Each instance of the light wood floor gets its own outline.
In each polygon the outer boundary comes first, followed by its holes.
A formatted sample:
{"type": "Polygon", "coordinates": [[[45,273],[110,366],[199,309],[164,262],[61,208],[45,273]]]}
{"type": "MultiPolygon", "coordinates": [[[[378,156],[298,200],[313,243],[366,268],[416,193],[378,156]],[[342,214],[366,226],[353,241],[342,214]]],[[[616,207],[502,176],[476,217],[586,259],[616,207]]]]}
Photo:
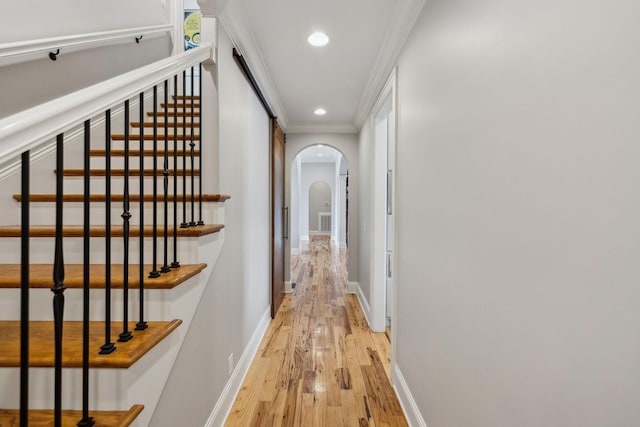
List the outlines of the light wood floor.
{"type": "Polygon", "coordinates": [[[313,236],[308,250],[292,260],[292,279],[296,284],[293,294],[287,295],[275,319],[271,322],[228,418],[226,426],[324,426],[328,427],[343,426],[408,426],[389,380],[390,362],[389,341],[385,334],[370,332],[356,297],[345,293],[346,274],[344,254],[331,247],[327,238],[313,236]]]}

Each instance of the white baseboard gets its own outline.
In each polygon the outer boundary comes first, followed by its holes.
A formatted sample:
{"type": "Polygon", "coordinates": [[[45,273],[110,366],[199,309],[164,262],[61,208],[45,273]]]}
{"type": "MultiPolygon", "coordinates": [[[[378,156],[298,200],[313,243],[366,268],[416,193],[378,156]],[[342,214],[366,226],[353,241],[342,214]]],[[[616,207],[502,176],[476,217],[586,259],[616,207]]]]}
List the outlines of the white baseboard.
{"type": "Polygon", "coordinates": [[[340,241],[339,244],[339,248],[342,249],[346,249],[347,247],[346,242],[342,241],[340,241]]]}
{"type": "Polygon", "coordinates": [[[357,282],[349,282],[348,280],[347,285],[347,293],[353,294],[357,294],[359,286],[359,283],[357,282]]]}
{"type": "Polygon", "coordinates": [[[396,394],[407,419],[409,426],[428,427],[414,399],[410,390],[398,365],[394,364],[392,371],[393,381],[393,386],[396,392],[396,394]]]}
{"type": "Polygon", "coordinates": [[[258,349],[262,339],[266,331],[270,321],[270,307],[268,307],[261,319],[258,325],[240,358],[222,393],[208,419],[204,427],[215,427],[222,426],[227,418],[258,349]]]}
{"type": "Polygon", "coordinates": [[[287,293],[292,293],[293,291],[292,286],[292,282],[290,281],[285,281],[284,284],[284,292],[287,293]]]}
{"type": "Polygon", "coordinates": [[[298,248],[294,248],[292,247],[290,252],[291,256],[296,256],[300,254],[300,249],[298,248]]]}
{"type": "Polygon", "coordinates": [[[356,294],[366,320],[369,327],[371,328],[371,320],[370,322],[371,315],[371,311],[369,303],[364,294],[361,287],[360,287],[358,282],[357,289],[357,290],[356,294]]]}

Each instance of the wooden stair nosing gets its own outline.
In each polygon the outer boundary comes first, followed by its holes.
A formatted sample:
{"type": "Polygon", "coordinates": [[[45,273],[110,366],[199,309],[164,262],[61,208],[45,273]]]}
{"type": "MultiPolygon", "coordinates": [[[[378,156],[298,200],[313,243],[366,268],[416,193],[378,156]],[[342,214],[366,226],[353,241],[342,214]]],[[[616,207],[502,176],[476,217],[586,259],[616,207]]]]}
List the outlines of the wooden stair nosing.
{"type": "MultiPolygon", "coordinates": [[[[225,225],[219,224],[210,224],[184,228],[178,228],[178,237],[199,237],[210,234],[216,233],[223,229],[225,225]]],[[[30,237],[55,237],[55,226],[34,226],[30,228],[30,237]]],[[[0,238],[5,237],[21,237],[21,230],[20,226],[0,226],[0,238]]],[[[63,237],[84,237],[84,226],[63,226],[63,237]]],[[[89,237],[105,237],[106,234],[104,226],[90,227],[89,237]]],[[[123,231],[122,227],[111,227],[111,237],[123,237],[123,231]]],[[[129,236],[132,237],[139,237],[140,231],[139,226],[131,226],[129,236]]],[[[153,226],[144,226],[144,237],[152,237],[153,233],[153,226]]],[[[170,236],[173,232],[173,225],[166,228],[170,236]]],[[[160,236],[162,231],[164,230],[162,226],[158,226],[158,236],[160,236]]]]}
{"type": "MultiPolygon", "coordinates": [[[[182,111],[178,111],[177,114],[172,111],[168,110],[165,111],[159,111],[156,113],[157,117],[168,116],[175,116],[182,117],[180,116],[191,117],[200,117],[200,112],[198,111],[194,111],[193,115],[190,111],[186,111],[184,114],[182,111]]],[[[147,116],[149,117],[153,117],[155,113],[151,112],[147,112],[147,116]]]]}
{"type": "MultiPolygon", "coordinates": [[[[142,331],[135,331],[136,322],[129,322],[128,327],[134,337],[129,342],[115,342],[116,349],[113,353],[106,355],[99,354],[100,347],[104,344],[105,322],[90,321],[90,346],[89,367],[94,368],[104,368],[125,369],[130,367],[178,327],[183,322],[179,318],[171,321],[159,321],[147,322],[148,328],[142,331]]],[[[29,367],[54,367],[53,347],[54,339],[54,321],[29,321],[29,367]]],[[[63,367],[74,368],[82,367],[82,351],[83,321],[65,321],[63,325],[63,367]]],[[[0,321],[0,335],[3,345],[3,350],[0,354],[0,367],[10,367],[14,368],[20,366],[20,321],[0,321]]],[[[122,330],[122,322],[113,321],[111,325],[112,336],[115,341],[122,330]]]]}
{"type": "MultiPolygon", "coordinates": [[[[199,121],[190,121],[188,122],[178,122],[177,125],[179,132],[184,128],[190,130],[190,126],[191,122],[195,125],[199,125],[199,121]]],[[[145,128],[153,128],[155,124],[151,121],[144,121],[143,124],[145,128]]],[[[167,123],[167,127],[172,131],[175,127],[175,123],[176,122],[172,121],[167,123]]],[[[135,128],[141,128],[139,120],[138,122],[130,122],[131,126],[135,128]]],[[[157,124],[158,128],[164,128],[164,121],[158,121],[157,124]]]]}
{"type": "MultiPolygon", "coordinates": [[[[192,103],[187,103],[181,102],[183,103],[178,102],[180,103],[177,103],[177,107],[174,107],[174,103],[170,103],[166,104],[165,103],[161,103],[161,108],[165,108],[171,109],[175,108],[182,109],[184,105],[185,109],[191,109],[192,103]]],[[[201,104],[198,102],[192,104],[194,109],[199,109],[201,104]]]]}
{"type": "MultiPolygon", "coordinates": [[[[204,263],[198,264],[184,264],[166,273],[161,273],[159,278],[148,278],[147,274],[153,269],[153,265],[145,265],[145,276],[144,285],[145,289],[157,289],[161,290],[172,289],[198,274],[208,266],[204,263]]],[[[32,289],[50,289],[53,285],[53,264],[31,264],[29,282],[32,289]]],[[[0,264],[1,273],[0,278],[0,289],[20,288],[21,284],[21,264],[0,264]]],[[[83,264],[66,264],[64,284],[69,289],[83,289],[83,264]]],[[[104,289],[106,282],[105,274],[106,268],[104,264],[91,264],[90,269],[90,288],[95,289],[104,289]]],[[[124,276],[122,264],[111,265],[111,289],[122,289],[124,276]]],[[[133,289],[139,287],[139,265],[132,263],[129,267],[129,287],[133,289]]]]}
{"type": "MultiPolygon", "coordinates": [[[[91,157],[106,157],[106,150],[102,149],[93,149],[89,151],[91,157]]],[[[111,149],[111,157],[125,157],[125,150],[121,149],[111,149]]],[[[141,151],[137,149],[129,149],[129,157],[139,157],[141,151]]],[[[176,151],[176,155],[181,158],[184,155],[190,156],[190,150],[183,151],[181,148],[176,151]]],[[[154,153],[152,149],[144,149],[143,154],[145,158],[152,158],[154,153]]],[[[161,149],[157,149],[157,155],[159,158],[164,156],[165,150],[161,149]]],[[[166,152],[171,159],[174,155],[174,149],[170,149],[166,152]]],[[[195,148],[194,152],[194,156],[198,157],[200,154],[200,150],[195,148]]]]}
{"type": "MultiPolygon", "coordinates": [[[[167,141],[172,142],[175,140],[182,142],[183,139],[189,141],[191,138],[190,132],[186,134],[182,134],[176,135],[171,134],[167,135],[167,141]]],[[[115,141],[125,141],[125,134],[112,134],[111,139],[115,141]]],[[[144,133],[144,141],[153,141],[155,136],[151,133],[144,133]]],[[[129,134],[129,141],[140,141],[140,134],[129,134]]],[[[165,138],[165,134],[158,134],[155,139],[159,142],[164,142],[165,138]]],[[[194,133],[193,138],[196,142],[200,140],[200,135],[194,133]]]]}
{"type": "MultiPolygon", "coordinates": [[[[137,418],[144,408],[144,405],[135,404],[128,410],[115,411],[95,410],[89,410],[89,416],[93,418],[95,422],[94,427],[128,427],[137,418]]],[[[33,409],[29,411],[28,423],[30,427],[50,427],[54,425],[54,410],[33,409]]],[[[5,427],[18,427],[19,421],[19,409],[0,409],[0,426],[5,427]]],[[[63,410],[62,415],[62,427],[76,427],[78,421],[82,419],[82,410],[63,410]]]]}
{"type": "MultiPolygon", "coordinates": [[[[31,194],[29,198],[31,203],[51,203],[56,201],[56,194],[31,194]]],[[[203,202],[224,202],[232,197],[228,195],[220,194],[202,194],[200,198],[203,202]]],[[[71,203],[78,202],[84,202],[84,194],[63,194],[63,201],[71,203]]],[[[90,194],[90,202],[106,202],[106,194],[90,194]]],[[[111,202],[122,202],[125,197],[121,194],[111,194],[111,202]]],[[[129,202],[139,202],[140,198],[139,194],[129,194],[129,202]]],[[[149,202],[153,201],[153,194],[144,194],[144,201],[149,202]]],[[[12,198],[18,202],[22,201],[21,194],[14,194],[12,198]]],[[[179,194],[177,198],[177,202],[181,202],[185,199],[184,195],[179,194]]],[[[174,202],[174,196],[170,193],[167,198],[168,202],[174,202]]],[[[158,197],[158,202],[164,202],[164,198],[161,193],[158,197]]],[[[191,195],[187,193],[186,198],[187,202],[191,202],[191,195]]],[[[196,194],[195,201],[199,200],[196,194]]]]}
{"type": "MultiPolygon", "coordinates": [[[[63,170],[63,176],[68,177],[84,177],[84,169],[77,169],[71,168],[63,170]]],[[[190,169],[185,170],[181,169],[168,169],[169,176],[173,176],[174,172],[177,172],[178,177],[185,177],[189,178],[192,174],[190,169]]],[[[155,171],[157,178],[164,178],[163,171],[160,169],[151,169],[143,169],[143,173],[145,177],[153,177],[155,171]]],[[[106,169],[92,168],[89,172],[91,177],[102,177],[106,176],[106,169]]],[[[111,177],[125,177],[125,169],[111,169],[111,177]]],[[[133,169],[129,169],[129,177],[134,178],[140,176],[140,169],[133,169]]],[[[200,173],[199,169],[194,169],[194,176],[198,177],[200,173]]],[[[57,174],[57,169],[53,171],[57,174]]]]}
{"type": "Polygon", "coordinates": [[[201,97],[198,95],[176,95],[178,96],[173,95],[172,98],[175,99],[194,99],[199,100],[201,97]]]}

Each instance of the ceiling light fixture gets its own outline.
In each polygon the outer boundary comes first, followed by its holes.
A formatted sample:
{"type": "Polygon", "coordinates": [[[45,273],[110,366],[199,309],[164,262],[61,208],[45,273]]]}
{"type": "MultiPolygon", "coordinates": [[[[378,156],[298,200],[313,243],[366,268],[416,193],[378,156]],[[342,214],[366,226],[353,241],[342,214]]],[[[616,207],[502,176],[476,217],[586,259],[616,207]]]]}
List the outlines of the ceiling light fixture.
{"type": "Polygon", "coordinates": [[[318,116],[322,116],[327,114],[327,111],[323,108],[318,108],[314,110],[314,114],[318,116]]]}
{"type": "Polygon", "coordinates": [[[311,34],[310,34],[307,39],[308,43],[313,46],[318,47],[324,46],[328,44],[330,39],[329,39],[328,35],[322,32],[315,32],[311,34]]]}

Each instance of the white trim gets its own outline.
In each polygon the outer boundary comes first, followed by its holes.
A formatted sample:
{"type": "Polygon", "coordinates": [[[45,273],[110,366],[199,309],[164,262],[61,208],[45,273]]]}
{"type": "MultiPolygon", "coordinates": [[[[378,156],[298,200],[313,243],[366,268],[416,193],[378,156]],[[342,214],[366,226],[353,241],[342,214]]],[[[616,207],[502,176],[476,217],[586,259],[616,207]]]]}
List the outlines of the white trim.
{"type": "Polygon", "coordinates": [[[345,125],[337,124],[333,125],[329,124],[325,125],[312,124],[308,125],[292,125],[288,126],[285,130],[287,134],[351,134],[358,133],[358,129],[350,124],[345,125]]]}
{"type": "Polygon", "coordinates": [[[284,284],[284,292],[287,293],[292,293],[293,291],[292,286],[292,282],[290,281],[285,281],[284,284]]]}
{"type": "Polygon", "coordinates": [[[371,326],[370,315],[371,317],[371,311],[369,303],[364,294],[358,282],[356,282],[356,287],[355,292],[366,320],[369,328],[373,330],[371,326]]]}
{"type": "Polygon", "coordinates": [[[394,67],[413,26],[426,0],[412,0],[405,2],[400,2],[399,7],[395,8],[395,13],[388,31],[383,42],[377,59],[355,113],[353,123],[356,128],[360,129],[371,111],[377,95],[381,90],[385,83],[390,72],[394,67]]]}
{"type": "Polygon", "coordinates": [[[173,33],[174,29],[173,25],[169,24],[142,27],[65,36],[24,41],[0,44],[0,62],[4,65],[11,63],[21,62],[32,59],[33,54],[42,54],[43,52],[54,51],[60,48],[60,54],[86,49],[92,47],[116,44],[129,40],[131,42],[135,43],[135,38],[141,36],[146,36],[139,42],[142,43],[150,38],[157,37],[167,33],[173,33]],[[15,57],[22,57],[18,59],[15,57]]]}
{"type": "Polygon", "coordinates": [[[210,59],[212,54],[212,44],[208,43],[175,56],[170,57],[70,94],[13,115],[0,120],[0,159],[10,159],[26,151],[34,148],[61,132],[82,122],[129,98],[133,94],[141,92],[192,65],[210,59]]]}
{"type": "Polygon", "coordinates": [[[294,248],[292,247],[290,251],[291,256],[296,256],[300,254],[300,249],[298,248],[294,248]]]}
{"type": "Polygon", "coordinates": [[[263,315],[242,354],[225,387],[207,421],[204,427],[222,426],[227,418],[234,402],[239,392],[253,360],[266,331],[270,321],[270,307],[269,306],[263,315]]]}
{"type": "Polygon", "coordinates": [[[410,390],[398,365],[394,364],[392,371],[393,386],[406,418],[410,426],[428,427],[410,390]]]}
{"type": "Polygon", "coordinates": [[[357,282],[347,281],[347,293],[352,294],[356,294],[358,291],[359,287],[359,283],[357,282]]]}

